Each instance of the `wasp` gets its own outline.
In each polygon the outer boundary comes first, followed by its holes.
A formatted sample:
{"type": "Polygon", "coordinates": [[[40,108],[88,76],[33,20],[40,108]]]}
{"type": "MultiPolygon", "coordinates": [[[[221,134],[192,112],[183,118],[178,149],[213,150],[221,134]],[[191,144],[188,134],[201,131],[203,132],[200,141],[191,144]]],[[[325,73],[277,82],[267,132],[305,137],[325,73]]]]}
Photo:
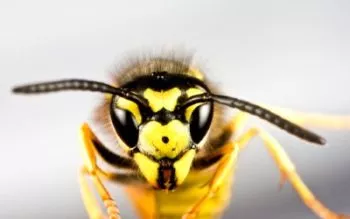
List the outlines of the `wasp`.
{"type": "Polygon", "coordinates": [[[341,116],[303,114],[288,110],[255,104],[235,97],[222,95],[219,89],[208,81],[203,70],[192,62],[192,58],[169,56],[151,56],[137,59],[118,69],[114,75],[111,84],[96,81],[80,79],[67,79],[22,85],[13,88],[13,92],[19,94],[36,94],[70,90],[99,92],[103,94],[102,102],[96,108],[93,121],[114,139],[113,148],[118,150],[112,150],[103,143],[87,122],[83,123],[80,128],[83,163],[79,176],[82,198],[89,218],[120,218],[120,208],[104,185],[107,180],[123,185],[140,218],[180,218],[184,219],[201,218],[220,218],[229,204],[238,155],[249,143],[254,138],[260,138],[281,173],[281,183],[289,181],[306,206],[320,218],[333,219],[348,218],[350,217],[335,213],[316,198],[298,174],[294,165],[278,141],[264,129],[255,127],[249,128],[242,132],[249,117],[254,116],[266,121],[303,140],[315,144],[322,145],[326,143],[325,139],[304,127],[308,125],[316,127],[349,128],[349,119],[341,116]],[[231,120],[224,116],[225,108],[236,108],[237,112],[231,120]],[[89,185],[89,179],[104,205],[103,210],[89,185]],[[103,162],[115,168],[115,172],[108,171],[98,163],[103,162]]]}

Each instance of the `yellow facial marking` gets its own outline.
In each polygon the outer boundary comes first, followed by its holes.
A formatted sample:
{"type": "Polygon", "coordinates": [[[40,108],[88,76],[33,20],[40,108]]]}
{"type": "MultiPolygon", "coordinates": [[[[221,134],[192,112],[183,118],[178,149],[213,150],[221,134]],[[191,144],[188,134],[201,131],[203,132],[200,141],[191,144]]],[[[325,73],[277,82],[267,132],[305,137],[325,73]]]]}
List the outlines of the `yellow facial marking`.
{"type": "Polygon", "coordinates": [[[174,163],[175,172],[177,181],[177,185],[180,185],[184,181],[188,174],[189,173],[192,162],[196,153],[194,149],[190,149],[192,150],[187,151],[179,160],[174,163]]]}
{"type": "Polygon", "coordinates": [[[140,170],[143,175],[152,186],[157,187],[157,183],[158,173],[159,164],[148,158],[148,157],[141,153],[135,153],[134,155],[134,159],[140,170]]]}
{"type": "Polygon", "coordinates": [[[139,137],[140,143],[139,147],[141,151],[152,155],[157,159],[164,158],[162,157],[174,158],[182,151],[188,147],[190,142],[189,130],[188,125],[184,124],[178,120],[173,120],[165,125],[163,125],[156,121],[151,121],[146,124],[141,128],[139,137]],[[163,137],[167,137],[168,141],[166,142],[162,141],[163,137]]]}
{"type": "Polygon", "coordinates": [[[181,90],[178,88],[173,88],[166,91],[155,91],[149,88],[147,88],[144,92],[144,96],[149,102],[149,104],[153,112],[157,112],[164,108],[170,111],[174,111],[175,108],[177,103],[178,98],[181,96],[181,90]]]}
{"type": "Polygon", "coordinates": [[[201,89],[197,88],[190,88],[186,90],[187,97],[191,97],[192,96],[204,93],[205,91],[201,89]]]}
{"type": "Polygon", "coordinates": [[[131,112],[135,118],[137,123],[140,124],[142,120],[142,119],[139,108],[137,104],[131,101],[124,98],[118,98],[117,102],[117,106],[123,109],[127,110],[131,112]]]}
{"type": "MultiPolygon", "coordinates": [[[[205,91],[202,90],[197,88],[190,88],[186,91],[187,97],[189,97],[200,94],[204,93],[205,91]]],[[[201,105],[201,103],[197,103],[199,104],[195,104],[187,108],[185,112],[185,117],[187,121],[189,121],[192,113],[197,106],[201,105]]]]}

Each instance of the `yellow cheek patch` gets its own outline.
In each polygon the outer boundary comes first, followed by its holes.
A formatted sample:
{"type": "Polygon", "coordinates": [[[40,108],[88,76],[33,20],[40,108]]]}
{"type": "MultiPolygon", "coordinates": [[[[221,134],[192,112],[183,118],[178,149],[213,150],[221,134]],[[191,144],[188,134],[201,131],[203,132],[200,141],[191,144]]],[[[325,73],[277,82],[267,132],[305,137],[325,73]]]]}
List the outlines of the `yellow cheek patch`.
{"type": "Polygon", "coordinates": [[[141,153],[135,153],[134,155],[134,159],[140,170],[143,175],[152,186],[157,187],[158,172],[159,164],[148,158],[148,157],[141,153]]]}
{"type": "MultiPolygon", "coordinates": [[[[189,121],[192,114],[195,108],[199,106],[200,105],[202,104],[200,103],[192,105],[186,109],[185,113],[185,117],[187,121],[189,121]]],[[[191,97],[192,96],[201,94],[205,92],[205,91],[202,90],[197,88],[190,88],[186,91],[187,97],[191,97]]]]}
{"type": "Polygon", "coordinates": [[[149,88],[147,88],[144,92],[144,96],[149,102],[149,104],[153,112],[157,112],[164,108],[170,111],[174,111],[175,107],[176,107],[178,98],[181,96],[181,90],[178,88],[173,88],[166,91],[155,91],[149,88]]]}
{"type": "Polygon", "coordinates": [[[184,181],[188,174],[192,165],[192,162],[196,153],[194,149],[190,149],[192,150],[187,151],[179,160],[174,163],[175,172],[177,181],[176,180],[177,185],[180,185],[184,181]]]}
{"type": "Polygon", "coordinates": [[[140,139],[140,143],[139,147],[141,151],[150,154],[156,158],[156,159],[160,159],[164,157],[175,158],[178,154],[189,146],[190,140],[188,125],[184,124],[178,120],[174,120],[165,125],[163,125],[156,121],[151,121],[141,128],[139,139],[140,139]],[[163,137],[167,137],[169,142],[164,143],[162,139],[163,137]]]}
{"type": "Polygon", "coordinates": [[[142,120],[141,114],[139,108],[137,104],[131,101],[124,98],[118,98],[117,102],[117,106],[122,109],[127,110],[131,112],[135,118],[137,123],[140,124],[142,120]]]}

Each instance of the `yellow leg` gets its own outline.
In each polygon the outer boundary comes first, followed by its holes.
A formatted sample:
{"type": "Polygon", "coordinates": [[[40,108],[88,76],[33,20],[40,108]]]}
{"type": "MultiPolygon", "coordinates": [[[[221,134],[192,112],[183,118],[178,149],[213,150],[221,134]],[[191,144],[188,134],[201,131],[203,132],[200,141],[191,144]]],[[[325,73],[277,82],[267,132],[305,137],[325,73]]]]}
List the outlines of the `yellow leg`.
{"type": "Polygon", "coordinates": [[[239,151],[239,147],[235,146],[235,144],[233,143],[229,143],[221,148],[220,151],[221,153],[226,154],[220,160],[215,173],[213,177],[210,181],[208,185],[208,190],[205,195],[196,202],[187,213],[182,216],[182,219],[192,219],[196,218],[200,211],[200,209],[204,202],[212,197],[215,193],[220,187],[223,183],[223,182],[232,169],[232,168],[235,163],[239,151]]]}
{"type": "Polygon", "coordinates": [[[242,128],[248,119],[250,115],[248,113],[242,112],[238,112],[233,119],[229,121],[227,125],[225,126],[224,130],[234,134],[242,128]]]}
{"type": "Polygon", "coordinates": [[[103,214],[95,197],[94,198],[93,193],[91,190],[85,177],[86,177],[86,169],[84,168],[82,168],[79,173],[79,179],[81,194],[83,202],[90,219],[100,219],[104,218],[103,215],[103,214]]]}
{"type": "Polygon", "coordinates": [[[94,146],[91,139],[96,139],[96,136],[92,132],[87,124],[83,124],[81,128],[81,134],[83,143],[82,152],[84,166],[81,171],[80,176],[81,189],[82,197],[84,203],[88,214],[90,219],[96,219],[105,218],[101,212],[100,208],[90,189],[89,188],[85,178],[85,174],[86,175],[90,176],[94,185],[104,204],[107,210],[108,216],[109,219],[119,219],[120,217],[119,210],[115,202],[103,184],[100,178],[101,175],[108,176],[108,173],[104,173],[98,166],[97,167],[94,146]]]}
{"type": "MultiPolygon", "coordinates": [[[[202,206],[205,201],[211,198],[220,187],[222,185],[223,181],[229,173],[229,171],[232,171],[234,167],[233,167],[236,162],[239,149],[235,143],[231,142],[221,147],[216,151],[214,151],[212,155],[214,156],[218,154],[225,154],[220,160],[215,173],[213,177],[210,181],[208,185],[208,189],[207,193],[196,202],[190,209],[187,213],[182,216],[182,219],[191,219],[196,218],[199,213],[202,206]]],[[[239,112],[224,128],[224,132],[230,133],[230,137],[233,133],[237,133],[247,120],[250,115],[244,112],[239,112]]]]}
{"type": "MultiPolygon", "coordinates": [[[[348,216],[338,215],[327,208],[318,200],[317,200],[298,175],[293,164],[290,160],[288,156],[278,142],[274,138],[264,131],[259,129],[253,128],[248,131],[236,140],[235,143],[231,143],[219,149],[218,153],[226,154],[220,161],[215,174],[209,185],[209,189],[207,193],[194,204],[191,208],[182,218],[185,219],[189,219],[196,218],[203,203],[211,197],[218,189],[222,183],[222,179],[227,175],[228,171],[232,171],[232,167],[235,163],[239,150],[244,148],[254,136],[259,135],[262,137],[267,148],[276,162],[281,172],[282,180],[289,180],[306,205],[320,217],[326,219],[342,219],[349,218],[348,216]],[[238,148],[234,146],[238,144],[238,148]]],[[[301,125],[310,125],[315,127],[336,128],[347,128],[348,122],[349,122],[346,117],[327,116],[323,115],[290,113],[286,117],[286,111],[280,110],[276,112],[301,125]],[[326,123],[330,123],[327,127],[326,123]]],[[[224,129],[232,133],[235,133],[243,127],[249,116],[247,113],[239,112],[234,119],[233,119],[226,125],[224,129]]]]}
{"type": "Polygon", "coordinates": [[[298,174],[294,165],[284,150],[275,138],[274,138],[265,131],[261,129],[255,128],[251,128],[246,133],[239,137],[236,143],[239,145],[240,149],[243,149],[251,139],[255,136],[259,135],[262,139],[264,143],[270,154],[275,161],[284,178],[288,180],[292,185],[304,203],[317,215],[321,218],[326,219],[341,219],[350,218],[350,216],[340,215],[332,211],[323,205],[312,193],[309,189],[304,183],[298,174]]]}

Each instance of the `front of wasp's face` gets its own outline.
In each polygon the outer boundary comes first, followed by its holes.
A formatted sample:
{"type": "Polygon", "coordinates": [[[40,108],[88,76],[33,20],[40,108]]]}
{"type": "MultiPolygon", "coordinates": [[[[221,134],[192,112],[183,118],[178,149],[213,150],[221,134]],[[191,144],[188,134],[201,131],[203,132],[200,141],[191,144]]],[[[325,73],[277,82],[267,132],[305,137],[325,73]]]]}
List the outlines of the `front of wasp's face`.
{"type": "Polygon", "coordinates": [[[325,140],[320,136],[301,127],[289,121],[270,111],[250,102],[236,98],[212,93],[202,81],[196,78],[179,74],[168,74],[163,71],[145,76],[141,76],[119,88],[100,82],[78,79],[70,79],[23,85],[14,88],[12,92],[27,94],[53,92],[67,90],[74,90],[93,91],[112,94],[112,100],[110,106],[111,121],[119,139],[120,146],[131,154],[143,175],[151,185],[157,188],[172,190],[182,183],[188,174],[197,150],[201,148],[206,140],[213,117],[213,102],[243,111],[256,116],[269,122],[302,139],[318,144],[325,144],[325,140]]]}
{"type": "Polygon", "coordinates": [[[144,88],[136,92],[148,102],[147,107],[138,104],[130,100],[115,96],[111,103],[111,117],[112,123],[119,137],[120,143],[124,148],[132,148],[137,153],[133,153],[134,158],[140,170],[150,184],[157,188],[166,189],[174,189],[184,181],[189,171],[197,149],[202,146],[208,133],[213,116],[213,102],[197,103],[187,106],[181,105],[191,96],[205,92],[205,90],[197,87],[177,87],[175,86],[162,89],[157,89],[150,87],[144,88]]]}

